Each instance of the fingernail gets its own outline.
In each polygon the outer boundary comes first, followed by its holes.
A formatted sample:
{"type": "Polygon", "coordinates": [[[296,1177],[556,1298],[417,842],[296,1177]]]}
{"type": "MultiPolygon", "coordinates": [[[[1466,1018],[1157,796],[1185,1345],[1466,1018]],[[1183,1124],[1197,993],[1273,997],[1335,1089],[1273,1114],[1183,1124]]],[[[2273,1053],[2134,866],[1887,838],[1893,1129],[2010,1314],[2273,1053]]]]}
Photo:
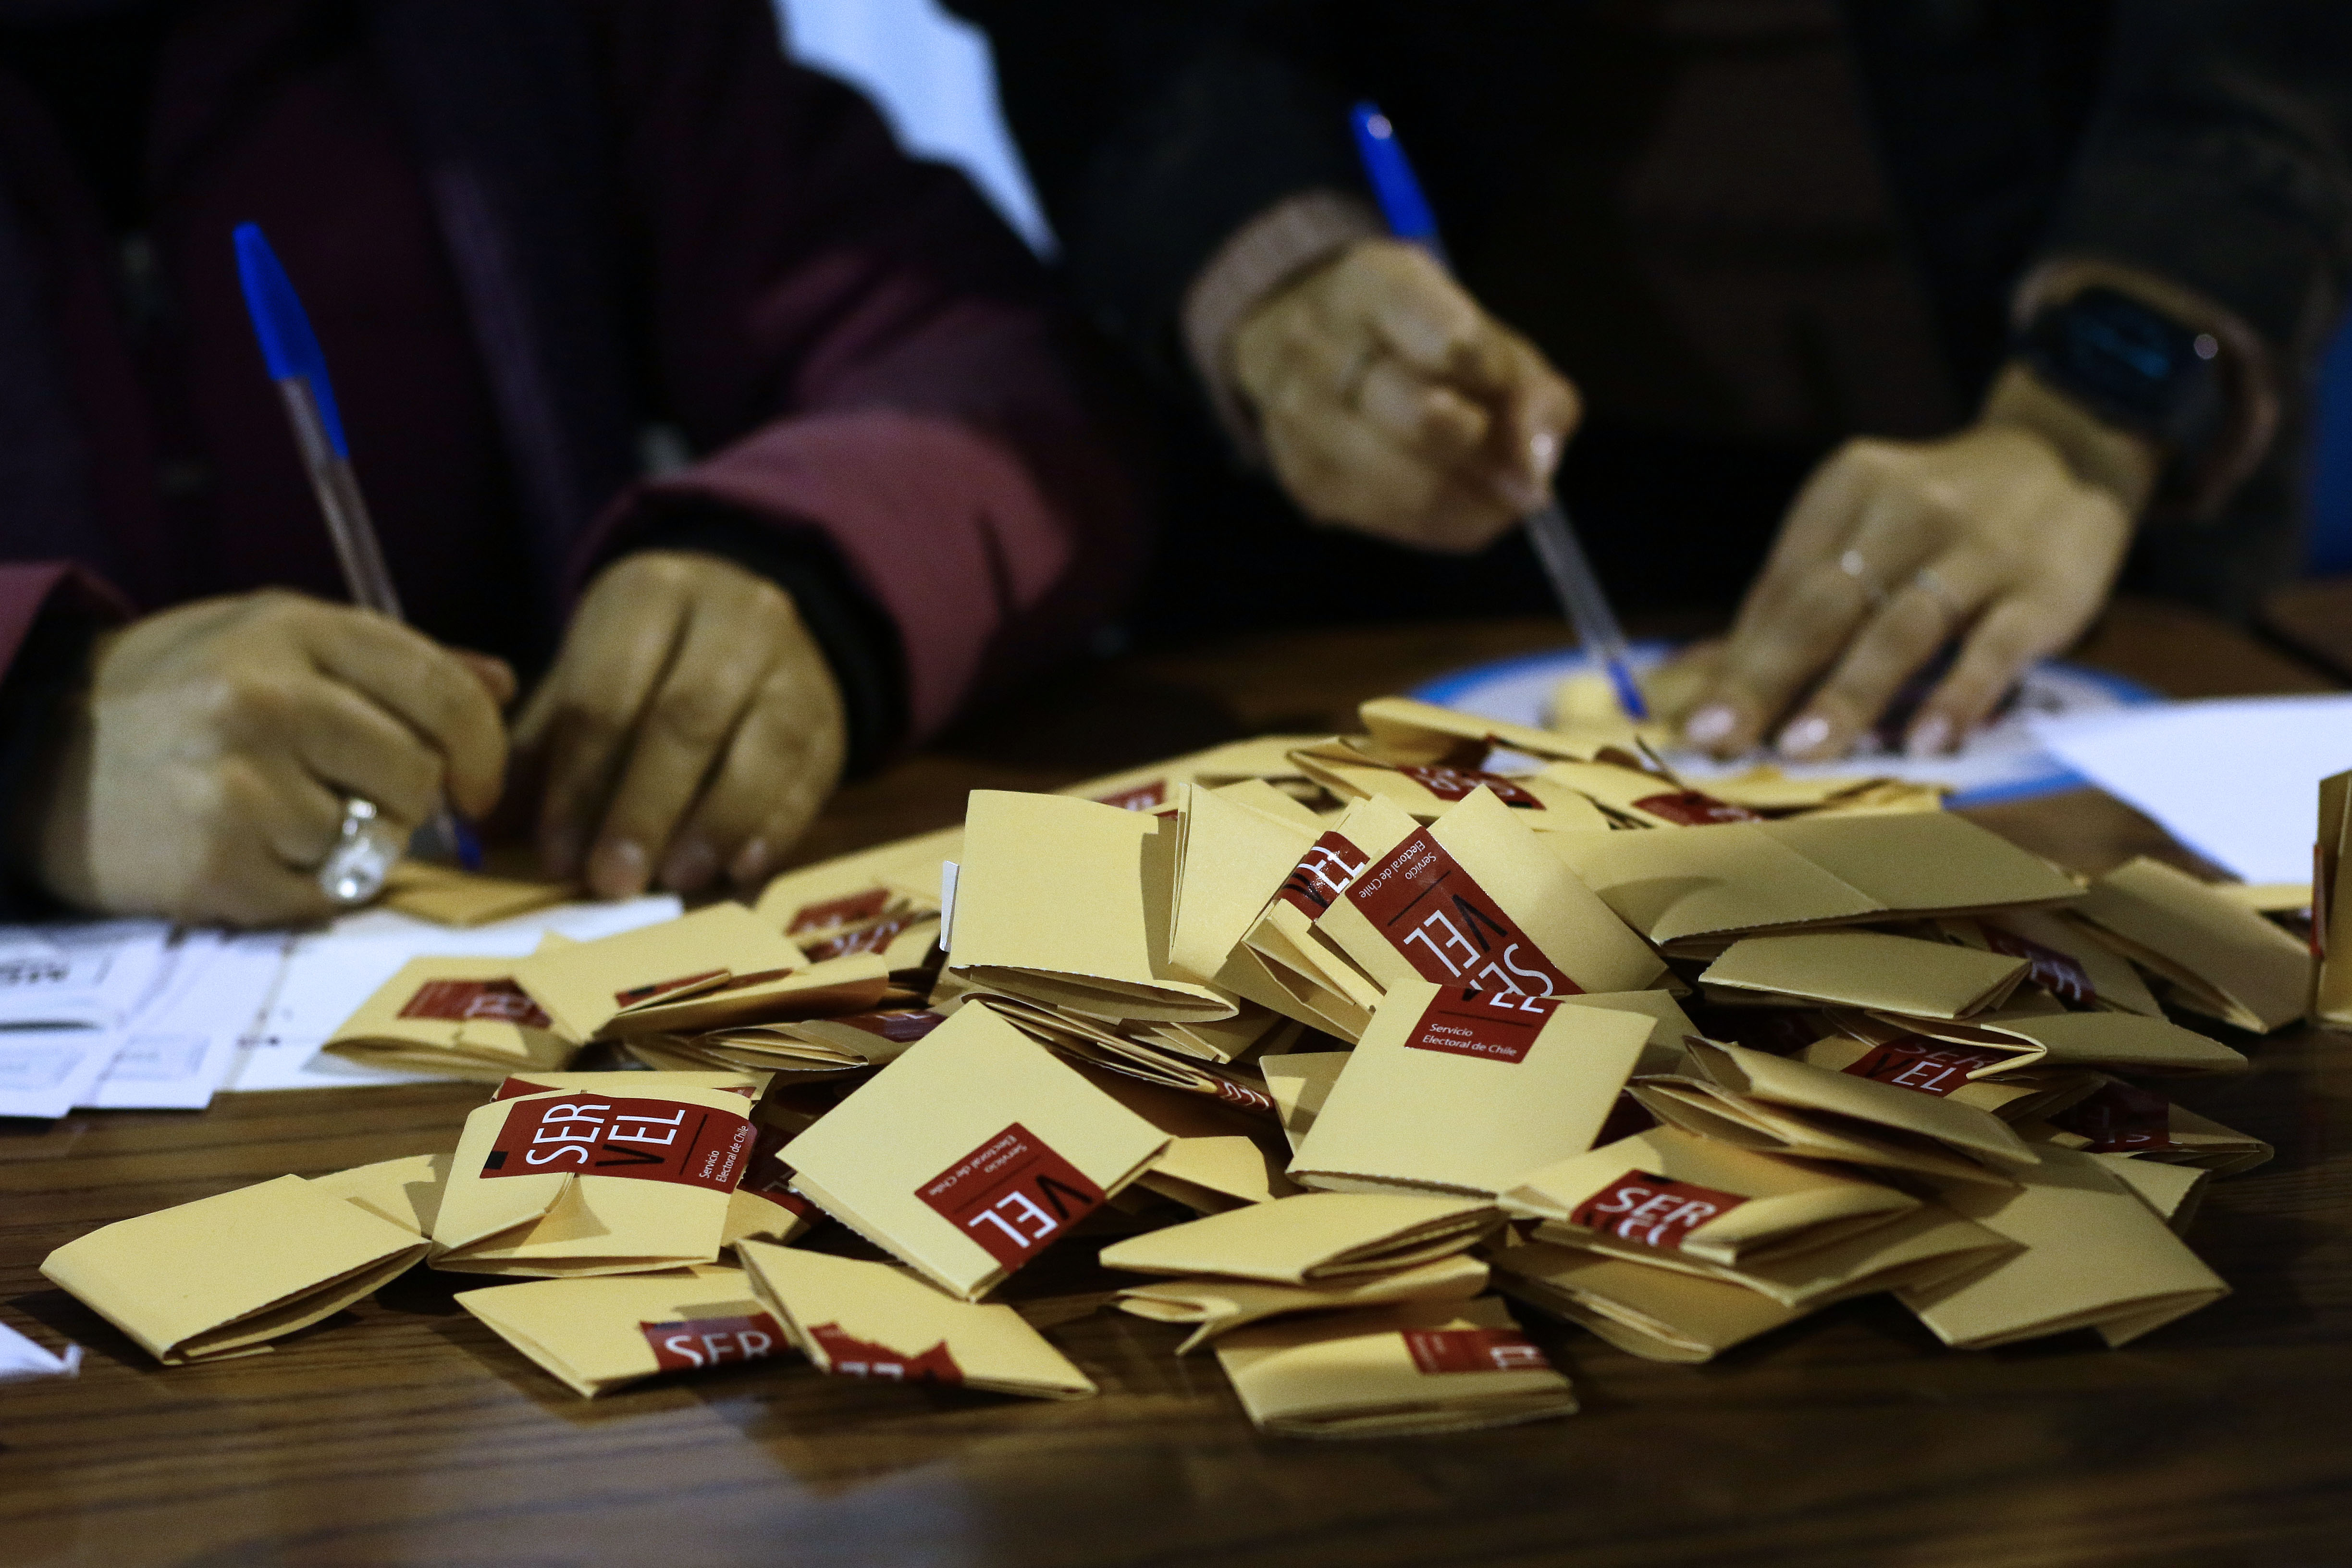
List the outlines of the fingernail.
{"type": "Polygon", "coordinates": [[[546,827],[541,833],[540,850],[542,865],[550,876],[561,880],[568,880],[578,875],[582,848],[579,834],[568,828],[546,827]]]}
{"type": "Polygon", "coordinates": [[[662,884],[675,892],[697,892],[709,882],[718,870],[718,855],[709,843],[698,836],[690,835],[677,840],[666,857],[662,872],[662,884]]]}
{"type": "Polygon", "coordinates": [[[1829,740],[1831,730],[1830,721],[1821,714],[1806,714],[1791,721],[1780,733],[1776,742],[1776,749],[1785,757],[1794,758],[1809,756],[1821,749],[1829,740]]]}
{"type": "Polygon", "coordinates": [[[1713,704],[1701,709],[1686,721],[1684,731],[1686,740],[1696,745],[1709,746],[1728,738],[1738,726],[1738,719],[1734,710],[1726,704],[1713,704]]]}
{"type": "Polygon", "coordinates": [[[646,856],[643,847],[633,840],[620,838],[599,845],[591,857],[587,880],[598,897],[613,900],[635,897],[644,892],[647,875],[646,856]]]}
{"type": "Polygon", "coordinates": [[[753,837],[739,850],[730,868],[730,879],[738,888],[750,889],[764,881],[767,876],[772,857],[768,842],[762,837],[753,837]]]}
{"type": "Polygon", "coordinates": [[[1952,727],[1949,720],[1941,714],[1932,714],[1923,718],[1911,731],[1906,744],[1906,753],[1909,758],[1917,759],[1941,755],[1951,748],[1952,727]]]}

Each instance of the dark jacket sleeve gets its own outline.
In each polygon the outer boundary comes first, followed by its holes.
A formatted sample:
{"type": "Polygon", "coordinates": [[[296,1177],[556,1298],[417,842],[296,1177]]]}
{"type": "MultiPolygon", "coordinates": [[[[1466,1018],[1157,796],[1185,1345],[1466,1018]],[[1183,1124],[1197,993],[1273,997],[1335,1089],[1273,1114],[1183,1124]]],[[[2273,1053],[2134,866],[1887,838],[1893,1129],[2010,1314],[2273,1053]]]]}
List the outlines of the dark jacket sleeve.
{"type": "Polygon", "coordinates": [[[946,0],[989,32],[1009,121],[1063,249],[1069,278],[1095,324],[1128,350],[1165,389],[1191,395],[1191,372],[1180,339],[1180,318],[1186,289],[1230,235],[1285,198],[1317,190],[1365,191],[1346,127],[1349,63],[1332,54],[1329,41],[1350,32],[1344,9],[1306,0],[1122,0],[1111,5],[1079,0],[946,0]]]}
{"type": "Polygon", "coordinates": [[[625,548],[710,539],[715,514],[755,521],[802,565],[776,574],[811,593],[835,583],[862,601],[835,628],[881,627],[902,689],[908,738],[927,736],[970,702],[1076,648],[1119,609],[1143,551],[1115,399],[1091,380],[1039,267],[958,173],[904,156],[870,105],[839,83],[785,63],[766,0],[618,0],[603,12],[618,100],[621,188],[643,265],[652,380],[699,460],[625,495],[592,541],[592,562],[625,548]]]}

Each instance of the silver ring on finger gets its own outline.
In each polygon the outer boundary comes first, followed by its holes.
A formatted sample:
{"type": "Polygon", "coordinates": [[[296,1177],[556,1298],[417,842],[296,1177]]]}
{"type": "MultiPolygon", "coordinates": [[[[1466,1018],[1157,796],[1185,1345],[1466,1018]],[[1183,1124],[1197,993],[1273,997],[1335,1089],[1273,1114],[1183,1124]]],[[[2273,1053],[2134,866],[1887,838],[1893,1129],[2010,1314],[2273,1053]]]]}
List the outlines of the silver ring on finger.
{"type": "Polygon", "coordinates": [[[331,902],[341,908],[354,908],[368,902],[379,894],[401,853],[401,844],[391,825],[383,820],[376,805],[362,796],[347,796],[337,837],[317,870],[318,884],[331,902]]]}
{"type": "Polygon", "coordinates": [[[1859,550],[1849,548],[1841,555],[1837,563],[1840,571],[1851,580],[1862,595],[1868,608],[1874,612],[1885,605],[1888,595],[1870,569],[1868,562],[1859,550]]]}
{"type": "Polygon", "coordinates": [[[1933,599],[1942,611],[1948,625],[1958,626],[1965,616],[1961,601],[1941,576],[1930,566],[1921,566],[1914,576],[1911,584],[1933,599]]]}

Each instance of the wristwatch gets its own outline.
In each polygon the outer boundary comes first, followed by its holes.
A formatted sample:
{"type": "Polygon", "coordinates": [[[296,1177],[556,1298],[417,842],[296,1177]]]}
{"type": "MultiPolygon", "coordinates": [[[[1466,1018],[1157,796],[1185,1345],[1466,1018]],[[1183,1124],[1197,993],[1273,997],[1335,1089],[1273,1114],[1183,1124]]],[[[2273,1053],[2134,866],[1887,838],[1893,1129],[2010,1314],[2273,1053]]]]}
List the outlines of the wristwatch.
{"type": "Polygon", "coordinates": [[[2175,458],[2194,463],[2221,435],[2227,406],[2217,337],[2182,323],[2122,291],[2094,286],[2037,312],[2020,331],[2013,352],[2045,384],[2082,403],[2103,422],[2148,436],[2166,447],[2175,458]]]}

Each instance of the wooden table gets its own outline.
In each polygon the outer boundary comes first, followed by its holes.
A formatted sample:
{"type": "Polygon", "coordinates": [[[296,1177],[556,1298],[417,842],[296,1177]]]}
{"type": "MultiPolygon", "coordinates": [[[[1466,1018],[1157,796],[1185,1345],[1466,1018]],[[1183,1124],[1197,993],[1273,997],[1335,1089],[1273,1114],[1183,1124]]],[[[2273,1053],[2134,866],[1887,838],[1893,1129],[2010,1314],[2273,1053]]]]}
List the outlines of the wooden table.
{"type": "MultiPolygon", "coordinates": [[[[2252,1074],[2183,1093],[2192,1106],[2277,1144],[2275,1163],[2217,1187],[2192,1237],[2237,1294],[2119,1352],[2074,1335],[1989,1354],[1949,1353],[1886,1299],[1847,1304],[1698,1369],[1649,1363],[1538,1319],[1536,1331],[1580,1386],[1585,1413],[1570,1420],[1456,1438],[1317,1444],[1255,1436],[1211,1357],[1174,1358],[1178,1331],[1106,1310],[1054,1331],[1105,1394],[1067,1405],[869,1385],[778,1365],[581,1402],[449,1303],[449,1283],[423,1271],[266,1357],[165,1371],[36,1273],[48,1249],[97,1225],[265,1179],[447,1147],[478,1089],[443,1086],[225,1097],[205,1114],[98,1114],[0,1141],[0,1321],[90,1352],[80,1379],[0,1386],[0,1564],[1078,1564],[1731,1563],[1969,1568],[2089,1564],[2336,1564],[2352,1561],[2352,1066],[2342,1040],[2298,1032],[2260,1042],[2252,1074]]],[[[1511,624],[1283,636],[1097,668],[843,796],[814,847],[826,853],[950,821],[972,784],[1043,787],[1251,731],[1339,728],[1352,702],[1465,662],[1546,646],[1557,627],[1511,624]]],[[[2313,671],[2187,613],[2124,605],[2079,656],[2187,696],[2324,689],[2313,671]]],[[[1984,819],[2042,851],[2093,870],[2167,842],[2150,823],[2087,793],[1985,812],[1984,819]]],[[[1077,1258],[1040,1289],[1090,1289],[1103,1281],[1077,1258]]]]}

